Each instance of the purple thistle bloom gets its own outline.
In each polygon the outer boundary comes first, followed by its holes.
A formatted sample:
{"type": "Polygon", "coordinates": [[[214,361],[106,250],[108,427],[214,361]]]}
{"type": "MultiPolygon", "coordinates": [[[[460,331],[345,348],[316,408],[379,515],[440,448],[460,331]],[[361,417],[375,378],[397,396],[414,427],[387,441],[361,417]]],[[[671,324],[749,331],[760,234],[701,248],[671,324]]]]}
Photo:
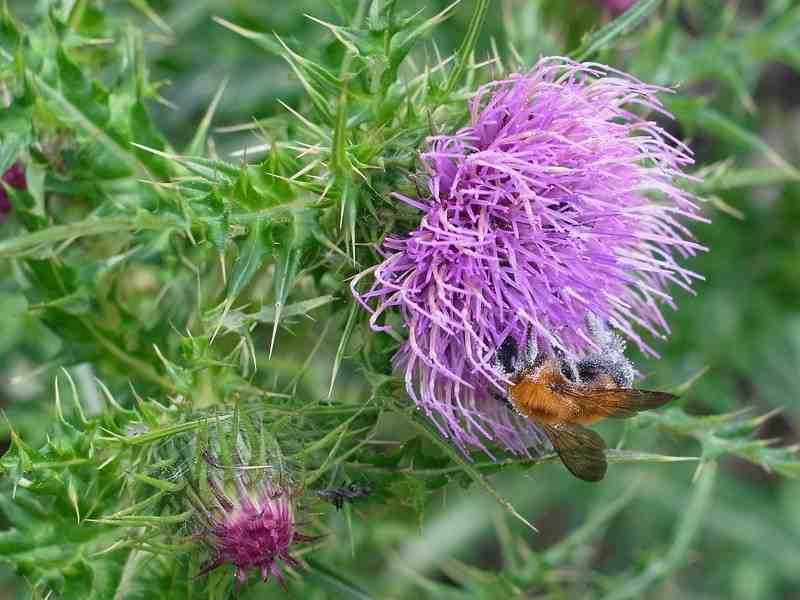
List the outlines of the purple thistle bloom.
{"type": "Polygon", "coordinates": [[[471,101],[469,125],[453,135],[430,136],[420,158],[424,168],[419,178],[428,189],[422,197],[395,196],[423,213],[419,226],[405,236],[387,237],[381,249],[385,261],[359,274],[352,283],[353,294],[371,314],[370,325],[376,331],[391,329],[381,321],[385,312],[398,307],[409,335],[394,359],[396,369],[403,370],[407,391],[416,403],[463,451],[470,445],[484,450],[489,439],[517,453],[529,453],[528,447],[541,439],[534,425],[515,416],[494,394],[502,394],[507,382],[493,366],[495,352],[508,335],[524,348],[530,335],[539,348],[559,349],[573,358],[599,351],[588,324],[593,319],[611,326],[655,356],[638,332],[643,331],[662,339],[670,331],[657,303],[675,307],[667,288],[670,282],[690,291],[692,280],[701,278],[675,260],[703,249],[678,219],[702,220],[693,195],[675,186],[672,180],[687,177],[682,169],[693,162],[690,150],[655,123],[632,112],[635,107],[668,116],[656,94],[670,90],[646,84],[606,66],[552,57],[541,59],[529,73],[484,85],[471,101]],[[374,280],[369,291],[358,292],[358,282],[370,274],[374,280]]]}
{"type": "MultiPolygon", "coordinates": [[[[213,500],[209,502],[203,502],[191,496],[203,528],[198,535],[211,549],[212,555],[201,568],[201,576],[226,563],[232,564],[235,568],[236,589],[245,583],[251,570],[256,570],[265,583],[271,574],[285,589],[285,583],[281,570],[283,564],[299,570],[301,564],[289,554],[293,545],[318,538],[298,532],[292,485],[277,480],[264,471],[256,483],[252,481],[253,471],[235,467],[232,477],[233,499],[226,493],[224,484],[215,477],[213,469],[209,469],[208,484],[213,500]]],[[[208,460],[209,467],[220,467],[214,460],[208,460]]]]}
{"type": "MultiPolygon", "coordinates": [[[[17,161],[3,174],[2,181],[9,186],[16,189],[25,189],[27,184],[23,165],[17,161]]],[[[0,223],[4,222],[7,214],[11,211],[11,205],[4,187],[0,184],[0,223]]]]}

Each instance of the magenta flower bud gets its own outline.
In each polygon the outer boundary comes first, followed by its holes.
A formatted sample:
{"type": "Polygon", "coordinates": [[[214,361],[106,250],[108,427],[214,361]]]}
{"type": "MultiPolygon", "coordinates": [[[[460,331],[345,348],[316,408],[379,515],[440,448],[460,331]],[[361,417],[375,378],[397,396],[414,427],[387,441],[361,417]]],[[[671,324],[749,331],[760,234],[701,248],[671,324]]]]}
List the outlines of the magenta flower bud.
{"type": "MultiPolygon", "coordinates": [[[[2,181],[9,186],[16,189],[26,189],[26,182],[24,168],[20,162],[16,162],[3,174],[2,181]]],[[[0,223],[5,222],[6,215],[11,211],[11,205],[4,187],[0,185],[0,223]]]]}
{"type": "Polygon", "coordinates": [[[483,86],[471,101],[468,125],[455,134],[432,136],[420,156],[423,169],[418,178],[426,192],[419,197],[394,196],[421,212],[420,226],[405,235],[387,237],[380,250],[385,260],[358,275],[352,283],[353,294],[371,314],[370,325],[376,331],[389,329],[383,320],[386,311],[400,311],[408,336],[393,360],[403,374],[409,396],[463,451],[471,446],[486,450],[486,439],[524,455],[539,437],[533,424],[517,417],[497,397],[507,383],[494,367],[495,354],[506,337],[512,336],[522,348],[531,335],[539,348],[557,349],[574,358],[599,351],[588,326],[591,319],[609,325],[653,355],[641,332],[663,338],[670,331],[658,305],[674,306],[669,283],[689,290],[698,276],[678,261],[705,248],[694,242],[680,219],[702,220],[694,196],[674,184],[693,161],[690,149],[635,110],[668,116],[656,94],[670,90],[646,84],[607,66],[552,57],[541,59],[531,71],[483,86]],[[371,275],[372,287],[360,291],[360,282],[371,275]]]}
{"type": "Polygon", "coordinates": [[[298,532],[295,503],[296,489],[284,476],[274,477],[270,468],[233,467],[230,475],[222,476],[228,469],[208,458],[208,497],[203,500],[198,492],[189,496],[198,513],[201,530],[195,535],[209,547],[211,555],[201,569],[201,576],[225,564],[233,564],[237,590],[247,579],[250,571],[256,571],[264,582],[271,576],[285,588],[285,582],[281,569],[287,565],[298,570],[301,564],[289,554],[295,545],[318,538],[298,532]]]}
{"type": "Polygon", "coordinates": [[[625,11],[632,7],[636,2],[636,0],[601,0],[601,3],[613,13],[616,14],[620,14],[625,11]]]}

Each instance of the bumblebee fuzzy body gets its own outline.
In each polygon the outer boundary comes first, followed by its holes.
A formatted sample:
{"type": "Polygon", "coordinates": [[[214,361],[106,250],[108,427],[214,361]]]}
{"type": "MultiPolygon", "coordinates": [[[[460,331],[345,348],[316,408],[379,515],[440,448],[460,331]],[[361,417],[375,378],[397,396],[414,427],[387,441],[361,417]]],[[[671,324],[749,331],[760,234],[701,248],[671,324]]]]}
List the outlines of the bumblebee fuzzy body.
{"type": "Polygon", "coordinates": [[[533,372],[524,373],[509,387],[508,394],[510,400],[519,413],[539,423],[545,424],[572,423],[580,425],[589,425],[609,416],[598,401],[614,394],[614,390],[623,391],[608,373],[596,373],[589,382],[575,382],[567,378],[564,373],[567,369],[559,359],[549,357],[541,361],[539,367],[533,372]],[[578,396],[595,396],[595,403],[580,402],[578,396]]]}
{"type": "Polygon", "coordinates": [[[519,414],[539,425],[566,467],[578,478],[589,481],[598,481],[604,477],[607,467],[604,454],[605,444],[599,435],[585,427],[605,418],[628,418],[641,411],[659,407],[674,398],[672,394],[632,388],[633,368],[622,352],[621,342],[613,337],[605,353],[592,355],[574,363],[559,355],[538,352],[534,344],[529,341],[526,353],[521,356],[512,337],[508,338],[497,352],[497,367],[504,377],[510,380],[505,399],[519,414]]]}
{"type": "Polygon", "coordinates": [[[553,373],[548,370],[535,377],[524,375],[515,383],[509,387],[508,396],[514,406],[519,413],[539,423],[552,424],[572,421],[577,415],[575,407],[563,401],[556,390],[562,379],[560,373],[553,373]]]}

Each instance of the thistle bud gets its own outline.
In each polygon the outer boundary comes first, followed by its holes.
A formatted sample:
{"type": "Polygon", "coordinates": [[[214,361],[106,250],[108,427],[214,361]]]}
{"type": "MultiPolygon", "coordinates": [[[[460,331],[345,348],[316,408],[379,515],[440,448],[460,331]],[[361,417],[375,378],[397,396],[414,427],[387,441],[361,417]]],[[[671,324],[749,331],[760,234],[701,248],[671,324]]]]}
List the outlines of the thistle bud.
{"type": "Polygon", "coordinates": [[[635,4],[635,0],[601,0],[601,4],[602,4],[613,14],[620,14],[624,12],[630,8],[635,4]]]}
{"type": "MultiPolygon", "coordinates": [[[[26,189],[26,181],[24,168],[20,162],[16,162],[10,168],[6,170],[2,177],[3,183],[15,189],[26,189]]],[[[11,206],[4,186],[0,185],[0,223],[4,222],[7,214],[11,211],[11,206]]]]}
{"type": "Polygon", "coordinates": [[[225,564],[233,565],[237,591],[246,582],[251,571],[255,570],[265,583],[271,576],[286,588],[282,570],[287,566],[297,570],[302,565],[290,554],[295,545],[318,538],[298,531],[298,501],[301,491],[279,459],[263,462],[249,448],[241,431],[237,441],[226,457],[224,444],[216,448],[210,445],[200,451],[201,455],[198,472],[202,474],[194,484],[189,487],[189,500],[197,512],[197,527],[193,537],[200,540],[208,547],[210,555],[200,569],[201,576],[225,564]]]}

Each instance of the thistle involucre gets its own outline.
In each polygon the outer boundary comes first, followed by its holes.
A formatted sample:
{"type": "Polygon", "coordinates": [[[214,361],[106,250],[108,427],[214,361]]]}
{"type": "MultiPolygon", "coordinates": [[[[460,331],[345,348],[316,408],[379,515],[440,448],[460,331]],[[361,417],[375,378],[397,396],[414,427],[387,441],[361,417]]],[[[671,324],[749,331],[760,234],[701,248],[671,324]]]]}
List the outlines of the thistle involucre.
{"type": "Polygon", "coordinates": [[[483,86],[471,102],[469,125],[453,135],[432,136],[420,158],[425,170],[419,175],[428,192],[417,198],[396,196],[423,213],[419,226],[404,236],[386,238],[381,250],[386,260],[360,274],[353,282],[353,293],[371,314],[372,329],[384,330],[383,314],[398,307],[409,336],[395,357],[395,366],[404,373],[407,390],[416,403],[462,450],[474,446],[485,449],[485,440],[492,440],[516,452],[526,453],[537,432],[492,395],[503,390],[503,381],[492,365],[497,347],[511,334],[522,347],[528,335],[535,335],[540,347],[558,348],[575,357],[597,349],[587,328],[588,318],[605,322],[652,354],[639,332],[661,337],[670,332],[658,304],[675,307],[667,289],[670,282],[688,290],[697,276],[675,260],[702,250],[679,219],[701,220],[694,197],[672,183],[692,161],[691,150],[633,109],[667,115],[656,95],[664,90],[602,65],[575,63],[563,58],[543,58],[527,75],[518,75],[483,86]],[[370,274],[374,282],[369,290],[358,291],[359,281],[370,274]]]}

